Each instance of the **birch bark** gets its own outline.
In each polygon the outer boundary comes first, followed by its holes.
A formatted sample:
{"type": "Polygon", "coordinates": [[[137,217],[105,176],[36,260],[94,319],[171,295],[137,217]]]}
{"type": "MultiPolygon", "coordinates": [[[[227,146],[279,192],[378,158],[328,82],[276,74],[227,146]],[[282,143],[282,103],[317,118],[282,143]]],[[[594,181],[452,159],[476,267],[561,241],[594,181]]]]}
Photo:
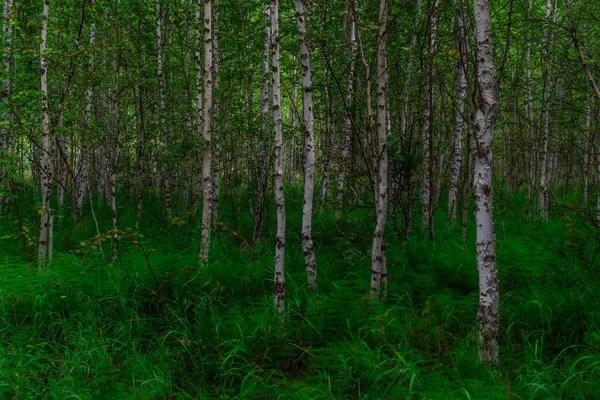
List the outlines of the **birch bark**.
{"type": "Polygon", "coordinates": [[[271,0],[272,70],[273,76],[272,99],[273,115],[274,119],[275,165],[274,183],[275,189],[275,197],[277,220],[274,278],[274,305],[276,310],[281,314],[285,314],[285,304],[286,286],[284,270],[285,248],[285,234],[286,224],[284,190],[283,136],[283,130],[280,95],[280,43],[279,20],[279,0],[271,0]]]}
{"type": "MultiPolygon", "coordinates": [[[[264,18],[265,20],[262,71],[263,71],[260,104],[260,109],[261,131],[258,139],[257,152],[257,159],[261,160],[265,158],[265,138],[267,134],[267,124],[269,105],[269,53],[271,45],[271,11],[269,5],[265,5],[264,10],[264,18]]],[[[263,215],[266,192],[266,170],[264,163],[258,162],[256,166],[257,167],[256,182],[256,206],[253,231],[253,238],[255,242],[258,242],[262,236],[263,228],[263,215]]]]}
{"type": "Polygon", "coordinates": [[[314,193],[315,154],[314,139],[314,115],[312,93],[312,86],[311,67],[303,0],[295,0],[297,25],[298,25],[302,71],[301,77],[303,98],[303,118],[302,122],[303,150],[303,169],[304,173],[302,229],[301,234],[303,251],[305,260],[305,268],[309,290],[314,291],[317,289],[317,268],[314,245],[312,239],[312,220],[314,193]]]}
{"type": "Polygon", "coordinates": [[[340,217],[342,205],[345,179],[347,172],[348,159],[350,158],[351,136],[352,123],[351,118],[352,103],[354,86],[354,80],[356,59],[357,47],[356,33],[357,25],[356,16],[357,18],[356,0],[351,0],[346,10],[348,23],[349,45],[350,43],[349,58],[349,66],[348,75],[346,83],[345,106],[345,117],[342,135],[342,144],[338,178],[337,181],[337,194],[336,198],[337,204],[337,209],[336,214],[340,217]]]}
{"type": "Polygon", "coordinates": [[[456,218],[458,203],[458,184],[462,159],[462,136],[464,124],[465,100],[467,89],[467,75],[468,53],[468,38],[466,30],[466,25],[464,9],[465,0],[456,0],[458,11],[457,19],[458,33],[457,46],[460,52],[460,59],[457,63],[456,68],[456,107],[454,137],[454,150],[451,171],[451,181],[449,190],[448,207],[448,220],[451,224],[456,218]]]}
{"type": "MultiPolygon", "coordinates": [[[[88,154],[89,150],[87,140],[82,140],[82,144],[79,156],[79,170],[77,176],[77,189],[74,214],[75,221],[79,222],[82,216],[83,202],[87,188],[88,168],[88,154]]],[[[86,105],[84,113],[84,126],[89,136],[91,129],[92,111],[94,93],[92,85],[90,84],[87,90],[86,105]]],[[[90,36],[89,41],[90,45],[89,60],[89,68],[88,72],[91,76],[94,71],[94,49],[96,30],[96,24],[94,19],[90,26],[90,36]]],[[[91,4],[93,8],[96,4],[96,0],[92,0],[91,4]]]]}
{"type": "Polygon", "coordinates": [[[434,197],[433,189],[434,181],[434,149],[433,145],[434,129],[434,112],[436,100],[435,93],[434,82],[436,74],[434,62],[434,58],[437,51],[437,20],[436,11],[439,0],[434,0],[430,14],[429,52],[429,58],[427,70],[426,99],[426,105],[424,114],[423,135],[423,160],[421,192],[421,202],[423,218],[423,225],[429,233],[431,239],[433,240],[434,234],[433,219],[434,197]]]}
{"type": "Polygon", "coordinates": [[[384,239],[385,227],[387,219],[388,199],[388,164],[387,131],[386,95],[387,45],[387,24],[388,0],[380,0],[378,41],[379,45],[377,61],[377,156],[375,189],[376,217],[376,225],[373,236],[372,254],[371,289],[371,299],[375,301],[384,301],[387,296],[387,273],[386,252],[384,239]]]}
{"type": "MultiPolygon", "coordinates": [[[[4,41],[3,46],[8,49],[8,53],[2,61],[4,78],[0,88],[0,158],[9,153],[9,131],[10,113],[8,112],[9,106],[11,86],[10,71],[12,28],[11,18],[12,16],[12,0],[6,0],[3,10],[2,37],[4,41]]],[[[0,214],[1,214],[4,201],[3,197],[0,193],[0,214]]],[[[0,177],[4,177],[4,167],[0,165],[0,177]]],[[[0,185],[0,191],[2,191],[6,178],[0,185]]],[[[7,190],[8,186],[3,188],[7,190]]]]}
{"type": "Polygon", "coordinates": [[[208,259],[210,243],[210,236],[212,217],[212,177],[211,173],[212,153],[212,125],[211,121],[212,115],[212,77],[213,73],[212,40],[212,4],[211,0],[204,0],[204,97],[203,120],[204,158],[203,159],[203,195],[202,228],[202,240],[199,258],[202,263],[206,263],[208,259]]]}
{"type": "Polygon", "coordinates": [[[499,297],[495,248],[496,242],[493,217],[492,154],[495,121],[498,110],[498,90],[496,81],[491,34],[492,30],[490,19],[490,0],[474,0],[474,7],[476,30],[477,54],[477,74],[478,88],[475,121],[475,132],[476,154],[474,172],[476,223],[476,239],[477,263],[479,274],[479,288],[480,294],[477,318],[480,326],[480,345],[479,358],[482,363],[493,365],[498,365],[499,346],[498,342],[499,334],[499,297]]]}
{"type": "Polygon", "coordinates": [[[42,136],[42,155],[40,164],[41,172],[42,200],[39,242],[38,259],[38,267],[45,268],[49,266],[51,262],[51,234],[53,219],[52,211],[50,208],[50,202],[52,187],[52,167],[51,163],[52,149],[52,141],[50,135],[49,104],[48,95],[48,86],[47,73],[48,65],[46,54],[48,23],[50,0],[44,0],[42,15],[42,24],[40,50],[40,75],[42,98],[42,122],[41,126],[42,136]]]}
{"type": "MultiPolygon", "coordinates": [[[[197,115],[196,119],[198,136],[200,139],[203,135],[204,126],[203,115],[203,95],[202,90],[203,84],[202,69],[201,50],[203,41],[202,38],[202,18],[201,11],[203,0],[196,0],[195,25],[196,23],[195,51],[194,55],[195,59],[196,85],[196,107],[197,115]]],[[[200,197],[200,191],[202,188],[202,174],[197,172],[193,206],[193,211],[197,210],[200,197]]]]}

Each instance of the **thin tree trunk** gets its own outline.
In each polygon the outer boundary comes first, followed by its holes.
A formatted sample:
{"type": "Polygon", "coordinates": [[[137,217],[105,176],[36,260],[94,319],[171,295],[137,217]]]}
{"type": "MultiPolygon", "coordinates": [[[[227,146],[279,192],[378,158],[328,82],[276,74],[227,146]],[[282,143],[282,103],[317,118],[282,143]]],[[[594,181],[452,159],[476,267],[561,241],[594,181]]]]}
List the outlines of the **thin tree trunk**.
{"type": "Polygon", "coordinates": [[[46,57],[47,34],[50,0],[44,0],[42,16],[42,25],[40,49],[40,74],[42,98],[42,154],[40,166],[41,170],[42,201],[39,243],[38,262],[39,268],[44,268],[50,265],[52,258],[51,244],[52,230],[52,211],[50,208],[50,202],[52,187],[52,167],[51,163],[52,149],[52,141],[50,135],[50,125],[47,74],[48,64],[46,57]]]}
{"type": "Polygon", "coordinates": [[[303,117],[302,123],[303,145],[303,160],[304,182],[303,195],[304,199],[301,237],[309,290],[314,291],[317,289],[317,268],[314,245],[312,239],[312,220],[314,193],[315,154],[314,139],[314,115],[312,93],[312,85],[310,55],[308,44],[307,33],[303,4],[302,0],[295,0],[297,22],[299,34],[302,71],[303,117]]]}
{"type": "Polygon", "coordinates": [[[280,43],[279,20],[279,0],[271,0],[272,53],[272,62],[273,80],[272,95],[275,139],[275,174],[274,179],[277,222],[274,277],[274,305],[276,310],[281,314],[285,314],[285,304],[286,286],[284,270],[285,248],[285,236],[286,224],[284,190],[283,138],[283,128],[280,97],[280,43]]]}
{"type": "Polygon", "coordinates": [[[409,93],[408,93],[412,80],[412,68],[414,61],[414,57],[418,36],[418,27],[421,15],[422,4],[422,0],[417,0],[417,10],[415,17],[410,49],[408,57],[408,61],[406,67],[406,72],[404,84],[404,91],[402,97],[401,129],[401,137],[406,138],[407,133],[408,109],[409,93]]]}
{"type": "Polygon", "coordinates": [[[457,45],[460,52],[460,59],[456,66],[456,93],[457,91],[455,122],[452,167],[451,183],[450,184],[448,202],[448,219],[449,223],[454,222],[457,213],[458,201],[458,184],[462,159],[462,136],[464,124],[465,100],[467,89],[468,40],[464,9],[465,0],[457,0],[456,2],[459,10],[457,15],[458,35],[457,45]]]}
{"type": "Polygon", "coordinates": [[[434,82],[436,74],[434,62],[434,58],[437,51],[437,20],[436,11],[439,0],[434,0],[430,14],[429,51],[429,56],[427,70],[427,75],[426,94],[427,102],[424,115],[423,136],[424,155],[423,160],[421,194],[421,200],[423,219],[423,224],[429,234],[432,241],[434,238],[433,214],[434,204],[434,195],[433,191],[434,179],[434,115],[436,99],[435,94],[434,82]]]}
{"type": "Polygon", "coordinates": [[[356,33],[357,25],[356,16],[357,18],[356,0],[352,0],[347,8],[348,29],[350,46],[349,57],[350,55],[348,75],[346,84],[345,111],[345,117],[342,135],[342,143],[341,154],[337,184],[337,194],[336,199],[337,205],[337,209],[336,213],[339,217],[341,213],[345,179],[347,172],[348,159],[350,158],[351,136],[352,123],[351,118],[352,105],[357,46],[356,33]]]}
{"type": "MultiPolygon", "coordinates": [[[[74,217],[76,223],[80,221],[82,216],[83,202],[87,190],[88,164],[89,149],[86,138],[83,138],[79,158],[79,170],[77,176],[77,191],[75,204],[74,217]]],[[[92,111],[94,96],[94,91],[91,84],[90,84],[87,90],[86,107],[84,113],[84,128],[86,129],[88,137],[91,137],[92,117],[92,111]]],[[[93,73],[94,69],[94,61],[93,51],[95,42],[96,26],[95,21],[92,21],[90,28],[90,40],[89,73],[93,73]]],[[[92,0],[91,4],[94,6],[97,0],[92,0]]]]}
{"type": "Polygon", "coordinates": [[[213,152],[212,157],[212,167],[213,173],[211,195],[211,203],[213,223],[217,224],[219,216],[219,200],[220,178],[220,160],[219,129],[219,117],[220,105],[218,96],[219,84],[220,59],[219,36],[218,25],[219,17],[219,0],[214,0],[214,8],[212,16],[213,22],[213,83],[214,91],[218,93],[213,102],[212,147],[213,152]]]}
{"type": "MultiPolygon", "coordinates": [[[[3,71],[4,77],[0,89],[0,105],[6,105],[0,109],[0,121],[5,121],[0,126],[0,160],[9,153],[9,125],[10,117],[10,113],[3,111],[4,107],[9,108],[11,86],[10,71],[10,64],[12,48],[11,44],[12,34],[12,25],[10,20],[12,11],[12,0],[6,0],[3,10],[3,18],[2,33],[4,41],[3,45],[8,51],[3,60],[3,71]]],[[[4,178],[5,170],[4,163],[0,162],[0,172],[0,177],[4,178]]],[[[4,202],[4,197],[0,194],[0,213],[1,215],[4,202]]],[[[7,179],[0,183],[0,192],[1,193],[7,179]]],[[[3,189],[9,190],[8,186],[3,189]]]]}
{"type": "Polygon", "coordinates": [[[112,226],[113,246],[111,258],[111,264],[114,263],[117,257],[119,239],[118,238],[118,220],[116,198],[116,183],[118,167],[120,146],[121,139],[119,104],[118,105],[119,85],[118,75],[120,68],[120,64],[119,55],[115,52],[113,59],[113,73],[114,77],[112,99],[111,97],[113,120],[113,129],[114,141],[112,162],[110,180],[110,198],[112,218],[112,226]]]}
{"type": "MultiPolygon", "coordinates": [[[[531,29],[527,29],[526,65],[526,105],[527,127],[527,139],[531,147],[528,153],[527,182],[527,195],[530,206],[535,192],[537,169],[537,146],[535,146],[534,115],[532,89],[532,69],[531,52],[532,44],[531,29]]],[[[533,0],[529,0],[527,16],[530,20],[532,13],[533,0]]]]}
{"type": "Polygon", "coordinates": [[[387,273],[386,252],[384,239],[385,227],[387,219],[388,199],[388,158],[387,139],[386,85],[387,53],[386,47],[387,41],[387,22],[388,0],[380,0],[379,21],[380,27],[378,35],[377,80],[377,140],[378,144],[376,178],[375,184],[376,188],[376,225],[373,236],[372,253],[371,299],[375,301],[384,301],[387,296],[387,273]]]}
{"type": "Polygon", "coordinates": [[[583,184],[582,203],[587,210],[588,202],[588,186],[589,164],[589,151],[590,135],[590,131],[592,116],[592,112],[590,104],[588,102],[586,110],[586,117],[584,139],[583,171],[583,179],[582,186],[583,184]]]}
{"type": "MultiPolygon", "coordinates": [[[[203,84],[202,71],[201,48],[202,48],[202,18],[201,14],[202,0],[197,0],[197,5],[195,15],[196,30],[195,53],[196,89],[196,99],[197,119],[196,117],[198,137],[202,137],[204,128],[203,113],[203,99],[202,88],[203,84]]],[[[193,211],[197,210],[200,198],[200,191],[202,187],[202,174],[197,172],[193,206],[193,211]]]]}
{"type": "Polygon", "coordinates": [[[548,172],[549,120],[549,111],[551,76],[550,63],[552,59],[552,39],[550,31],[550,23],[556,21],[556,9],[552,10],[552,0],[547,0],[546,5],[545,25],[542,39],[543,63],[543,73],[544,79],[542,93],[541,125],[542,141],[540,159],[541,164],[540,179],[539,202],[540,215],[542,220],[548,221],[549,213],[549,196],[548,187],[549,181],[548,172]]]}
{"type": "Polygon", "coordinates": [[[498,313],[499,303],[499,296],[495,248],[496,242],[493,217],[492,154],[492,146],[494,135],[494,125],[498,110],[498,89],[496,81],[491,34],[492,30],[490,19],[490,0],[474,0],[474,6],[477,46],[477,64],[478,94],[475,121],[476,142],[475,174],[474,179],[476,203],[476,238],[477,262],[479,274],[479,305],[477,317],[480,328],[480,347],[479,358],[482,363],[493,365],[497,365],[499,361],[499,317],[498,313]]]}
{"type": "Polygon", "coordinates": [[[160,123],[159,128],[162,149],[161,166],[161,172],[160,176],[164,193],[165,208],[168,218],[172,217],[171,192],[171,184],[169,175],[169,171],[167,159],[167,152],[168,144],[166,124],[166,100],[164,70],[164,11],[160,0],[156,0],[156,13],[157,23],[156,27],[157,43],[157,79],[159,90],[159,119],[160,123]]]}
{"type": "Polygon", "coordinates": [[[208,259],[210,243],[210,236],[212,217],[212,176],[211,172],[212,154],[212,125],[211,121],[212,115],[212,75],[213,71],[212,42],[212,0],[204,0],[204,97],[203,120],[203,137],[205,146],[203,160],[203,196],[202,229],[202,240],[199,257],[202,263],[206,263],[208,259]]]}
{"type": "Polygon", "coordinates": [[[256,204],[253,233],[253,238],[256,243],[262,238],[263,226],[263,216],[266,192],[266,169],[264,163],[259,161],[265,159],[265,140],[267,133],[267,124],[269,105],[269,70],[269,51],[271,46],[270,7],[265,4],[264,11],[265,24],[264,35],[263,58],[263,72],[261,93],[260,106],[261,131],[258,139],[257,154],[256,173],[256,204]]]}

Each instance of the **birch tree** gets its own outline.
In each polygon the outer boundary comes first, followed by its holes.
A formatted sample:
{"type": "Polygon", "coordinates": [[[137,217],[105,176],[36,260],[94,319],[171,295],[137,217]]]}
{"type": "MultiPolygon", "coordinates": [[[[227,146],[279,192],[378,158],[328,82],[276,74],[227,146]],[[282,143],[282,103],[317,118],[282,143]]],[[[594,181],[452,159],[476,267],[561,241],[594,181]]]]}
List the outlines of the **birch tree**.
{"type": "Polygon", "coordinates": [[[456,218],[458,203],[458,187],[462,157],[462,136],[464,124],[465,103],[465,99],[467,91],[467,71],[466,71],[468,60],[468,40],[464,8],[465,0],[455,0],[458,9],[457,20],[458,35],[457,42],[457,47],[460,52],[460,58],[455,67],[456,75],[456,102],[455,121],[453,145],[453,154],[451,170],[451,179],[448,200],[448,220],[451,224],[456,218]]]}
{"type": "Polygon", "coordinates": [[[49,266],[52,260],[53,214],[50,208],[50,202],[52,187],[52,167],[51,163],[52,149],[52,143],[50,131],[49,105],[48,90],[48,64],[46,51],[47,45],[48,20],[49,16],[50,0],[44,0],[43,4],[42,19],[41,41],[40,46],[40,82],[42,97],[42,122],[41,126],[42,136],[42,155],[40,164],[41,172],[42,205],[40,211],[40,228],[38,258],[38,264],[41,269],[49,266]]]}
{"type": "MultiPolygon", "coordinates": [[[[262,79],[260,103],[260,116],[261,130],[258,138],[257,157],[260,160],[265,158],[265,138],[267,134],[267,124],[269,105],[269,55],[271,44],[271,17],[270,15],[271,11],[269,5],[265,5],[263,13],[265,22],[262,61],[262,79]]],[[[264,163],[258,162],[256,166],[256,205],[253,232],[253,238],[256,243],[262,237],[263,227],[263,215],[265,199],[266,183],[266,169],[264,163]]]]}
{"type": "Polygon", "coordinates": [[[337,215],[340,216],[344,190],[344,184],[347,172],[347,166],[350,155],[351,143],[351,131],[352,127],[351,112],[353,100],[354,81],[357,47],[357,38],[356,34],[357,24],[356,17],[357,19],[356,0],[351,0],[346,9],[346,14],[348,23],[349,49],[349,59],[348,76],[346,82],[345,105],[344,103],[345,112],[345,116],[342,134],[342,143],[337,184],[337,194],[336,198],[337,204],[337,215]]]}
{"type": "Polygon", "coordinates": [[[208,258],[210,243],[210,234],[212,218],[212,177],[211,173],[212,151],[211,123],[212,113],[212,72],[213,67],[212,46],[212,27],[211,0],[204,0],[204,92],[203,125],[204,153],[202,174],[203,176],[203,197],[202,220],[202,239],[199,258],[201,262],[206,263],[208,258]]]}
{"type": "MultiPolygon", "coordinates": [[[[3,10],[2,33],[3,46],[8,50],[2,61],[3,75],[2,83],[0,87],[0,162],[9,152],[9,128],[10,116],[8,111],[9,105],[11,86],[10,71],[12,28],[11,18],[12,14],[12,0],[6,0],[3,10]]],[[[1,214],[4,201],[2,190],[5,190],[4,183],[8,180],[4,178],[5,171],[3,163],[0,163],[0,178],[2,178],[2,182],[0,185],[0,214],[1,214]]]]}
{"type": "Polygon", "coordinates": [[[273,75],[272,98],[273,116],[274,120],[275,166],[274,180],[277,223],[274,267],[274,301],[275,309],[281,314],[285,314],[285,304],[286,286],[284,270],[285,250],[285,237],[286,223],[284,189],[283,135],[283,128],[280,95],[280,42],[279,19],[279,0],[271,0],[271,22],[272,52],[272,71],[273,75]]]}
{"type": "Polygon", "coordinates": [[[493,215],[492,156],[492,147],[495,121],[498,110],[498,91],[495,74],[492,40],[492,28],[490,20],[490,0],[474,0],[474,8],[477,50],[477,76],[478,90],[476,104],[476,113],[474,122],[475,132],[476,153],[474,171],[476,227],[476,241],[477,263],[479,274],[479,304],[477,317],[480,330],[480,345],[479,358],[482,363],[494,365],[498,364],[499,346],[499,296],[496,259],[496,242],[493,215]]]}
{"type": "Polygon", "coordinates": [[[302,70],[301,79],[302,83],[303,103],[302,135],[303,139],[303,168],[304,176],[302,229],[301,234],[303,251],[305,259],[305,268],[307,275],[308,288],[313,291],[317,289],[317,268],[314,244],[312,240],[312,221],[314,190],[315,156],[314,133],[314,115],[312,93],[312,84],[310,55],[307,36],[306,20],[305,20],[303,0],[295,0],[297,25],[298,25],[302,70]]]}
{"type": "Polygon", "coordinates": [[[372,253],[371,299],[377,301],[385,300],[387,293],[387,273],[386,252],[384,239],[385,227],[387,219],[388,199],[388,164],[387,131],[386,95],[387,85],[386,79],[387,59],[387,24],[388,0],[380,0],[379,21],[377,65],[377,156],[375,189],[376,217],[376,225],[373,236],[372,253]]]}
{"type": "Polygon", "coordinates": [[[438,0],[434,0],[431,7],[430,16],[430,22],[428,60],[426,86],[426,103],[424,115],[423,134],[423,160],[421,192],[421,202],[423,218],[423,224],[429,233],[431,240],[434,236],[433,217],[434,202],[434,142],[434,112],[436,100],[434,82],[436,71],[434,61],[435,54],[437,53],[437,18],[436,14],[437,10],[438,0]]]}
{"type": "MultiPolygon", "coordinates": [[[[88,153],[89,151],[87,142],[84,138],[82,142],[79,158],[79,170],[77,176],[77,189],[74,214],[75,221],[80,221],[82,213],[84,197],[87,189],[88,165],[88,153]]],[[[89,136],[91,128],[92,112],[94,97],[93,85],[89,85],[87,89],[86,104],[84,114],[84,120],[83,125],[89,136]]],[[[93,55],[96,31],[96,23],[93,19],[90,26],[89,39],[90,46],[89,61],[89,72],[91,75],[94,71],[94,64],[95,60],[93,55]]],[[[96,0],[91,1],[92,6],[95,6],[96,0]]]]}

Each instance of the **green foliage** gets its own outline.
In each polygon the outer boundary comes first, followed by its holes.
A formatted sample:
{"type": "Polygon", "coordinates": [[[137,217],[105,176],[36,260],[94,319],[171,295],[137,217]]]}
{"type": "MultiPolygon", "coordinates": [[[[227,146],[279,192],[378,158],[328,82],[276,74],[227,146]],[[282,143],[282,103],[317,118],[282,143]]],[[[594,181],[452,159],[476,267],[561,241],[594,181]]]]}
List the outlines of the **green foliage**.
{"type": "MultiPolygon", "coordinates": [[[[502,364],[497,375],[480,367],[477,358],[477,275],[471,237],[463,244],[459,226],[438,233],[436,242],[412,238],[403,241],[389,238],[390,299],[383,305],[371,304],[368,293],[371,210],[354,209],[337,218],[326,211],[314,222],[319,257],[319,297],[307,294],[301,249],[294,233],[302,208],[293,206],[302,193],[290,189],[287,316],[284,321],[272,314],[272,247],[268,237],[261,246],[249,246],[253,219],[239,215],[237,228],[225,222],[215,237],[209,265],[200,270],[196,265],[199,223],[186,215],[167,220],[157,214],[141,222],[143,233],[125,227],[134,225],[135,213],[123,210],[120,263],[109,267],[108,255],[100,253],[92,220],[86,218],[79,227],[68,229],[72,246],[59,245],[51,270],[43,274],[23,261],[8,213],[0,225],[0,319],[0,396],[26,398],[180,398],[418,398],[437,399],[492,398],[503,399],[590,398],[600,390],[600,324],[596,304],[600,288],[595,276],[597,268],[586,243],[594,240],[570,212],[546,225],[524,224],[515,214],[508,214],[498,238],[498,257],[502,290],[502,364]]],[[[56,244],[65,243],[64,229],[57,231],[56,244]]],[[[147,207],[159,207],[157,200],[149,197],[147,207]]],[[[71,220],[62,219],[63,229],[73,225],[71,220]]],[[[110,211],[101,205],[96,212],[102,215],[110,211]]],[[[36,206],[21,199],[21,208],[36,206]]],[[[223,206],[227,222],[232,209],[223,206]]],[[[435,219],[446,220],[442,212],[435,219]]]]}

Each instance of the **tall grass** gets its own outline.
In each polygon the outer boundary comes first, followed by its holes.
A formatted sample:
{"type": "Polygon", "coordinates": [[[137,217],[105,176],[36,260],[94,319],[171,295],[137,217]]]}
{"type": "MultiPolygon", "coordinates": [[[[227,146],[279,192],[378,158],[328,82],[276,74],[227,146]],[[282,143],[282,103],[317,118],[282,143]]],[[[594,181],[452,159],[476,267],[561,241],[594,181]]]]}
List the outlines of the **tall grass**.
{"type": "MultiPolygon", "coordinates": [[[[108,254],[101,253],[93,222],[88,217],[76,228],[66,209],[56,221],[56,255],[50,270],[42,275],[33,264],[25,264],[12,213],[0,219],[0,398],[118,399],[267,398],[314,399],[320,398],[503,399],[593,398],[600,390],[600,313],[596,310],[600,291],[594,233],[576,213],[564,209],[547,224],[529,222],[520,207],[522,196],[504,197],[498,217],[498,259],[501,287],[501,368],[495,372],[482,369],[477,362],[477,275],[471,225],[465,242],[460,227],[446,225],[444,212],[436,214],[437,237],[434,243],[419,235],[407,239],[388,234],[389,298],[386,304],[371,304],[368,295],[372,211],[367,207],[349,210],[338,220],[330,210],[315,214],[315,237],[319,268],[319,295],[307,293],[299,235],[300,193],[290,200],[286,267],[288,287],[286,320],[272,314],[272,226],[261,245],[251,246],[252,218],[237,210],[235,225],[227,202],[223,203],[222,223],[215,235],[209,265],[199,269],[197,262],[199,227],[194,217],[184,213],[168,221],[162,214],[159,200],[148,199],[146,206],[159,212],[146,213],[139,233],[133,229],[135,216],[128,205],[121,210],[121,250],[118,262],[109,266],[108,254]]],[[[36,232],[35,205],[22,200],[20,204],[28,231],[36,232]]],[[[109,231],[108,209],[102,204],[96,208],[102,233],[109,231]]],[[[104,252],[111,247],[106,238],[104,252]]]]}

